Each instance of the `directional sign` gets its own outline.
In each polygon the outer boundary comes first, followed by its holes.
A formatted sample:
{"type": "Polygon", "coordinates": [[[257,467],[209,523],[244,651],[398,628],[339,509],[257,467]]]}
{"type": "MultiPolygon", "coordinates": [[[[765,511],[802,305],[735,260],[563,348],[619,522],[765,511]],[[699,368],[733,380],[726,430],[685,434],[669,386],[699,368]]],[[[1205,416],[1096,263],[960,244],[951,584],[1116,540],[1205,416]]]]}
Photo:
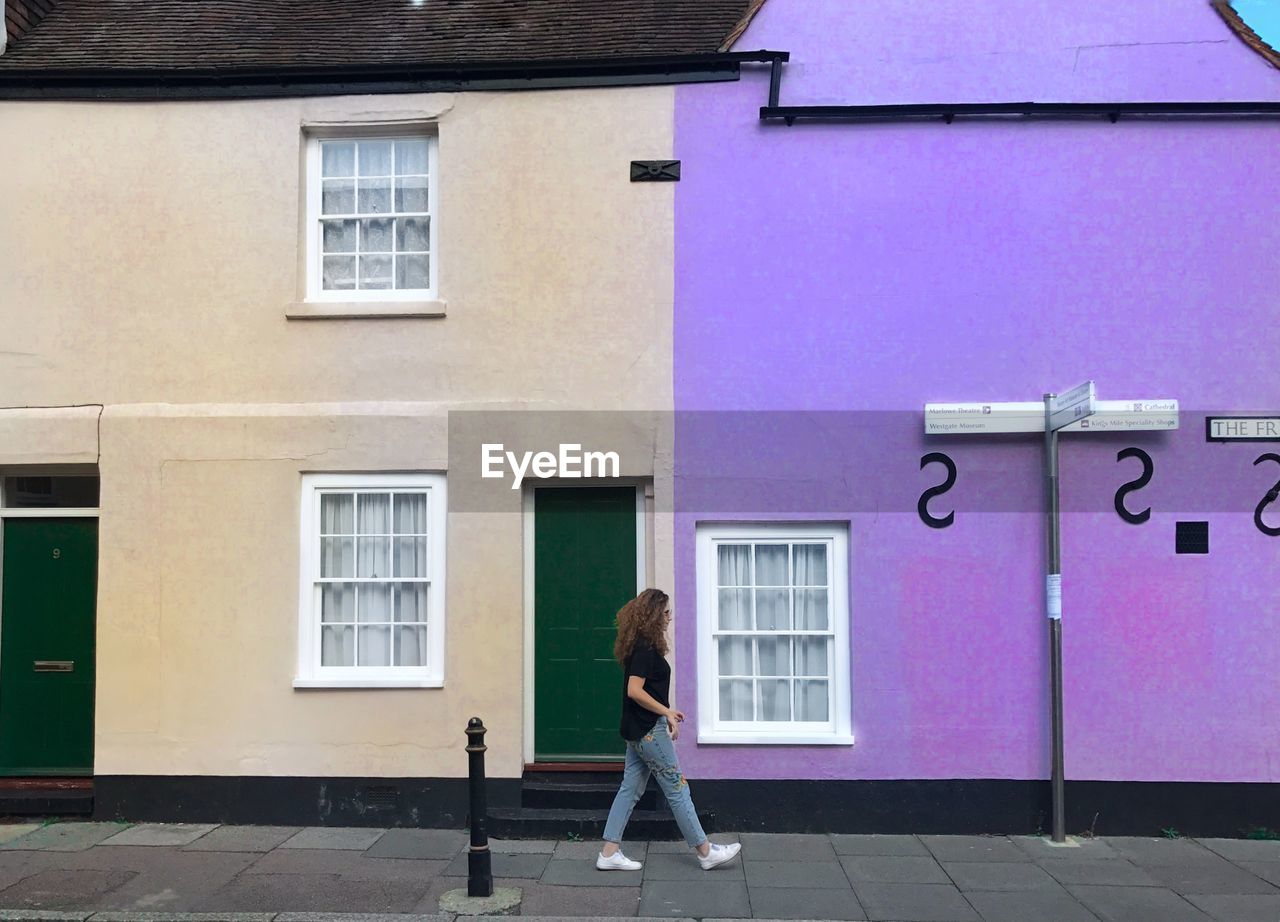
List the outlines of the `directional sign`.
{"type": "Polygon", "coordinates": [[[949,435],[1044,432],[1045,407],[1042,401],[1029,402],[947,403],[930,403],[925,405],[925,435],[949,435]]]}
{"type": "MultiPolygon", "coordinates": [[[[1045,421],[1043,401],[1024,402],[962,403],[933,403],[925,405],[925,435],[953,435],[1015,433],[1043,433],[1045,421]]],[[[1179,402],[1174,399],[1147,399],[1143,400],[1095,400],[1096,413],[1067,424],[1060,431],[1065,433],[1086,432],[1172,430],[1179,429],[1179,402]]]]}
{"type": "Polygon", "coordinates": [[[1050,399],[1048,405],[1048,424],[1050,429],[1057,430],[1094,414],[1096,407],[1096,389],[1093,381],[1087,381],[1050,399]]]}
{"type": "Polygon", "coordinates": [[[1060,430],[1065,433],[1083,432],[1174,430],[1179,428],[1179,402],[1174,399],[1148,399],[1144,400],[1097,400],[1095,414],[1072,423],[1060,430]]]}

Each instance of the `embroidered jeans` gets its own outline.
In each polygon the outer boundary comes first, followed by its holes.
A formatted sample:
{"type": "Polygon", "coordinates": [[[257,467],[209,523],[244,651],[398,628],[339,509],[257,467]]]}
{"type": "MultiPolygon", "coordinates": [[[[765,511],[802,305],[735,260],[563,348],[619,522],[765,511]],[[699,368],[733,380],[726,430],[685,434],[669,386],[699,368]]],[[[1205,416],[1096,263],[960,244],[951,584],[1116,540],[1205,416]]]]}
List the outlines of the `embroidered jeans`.
{"type": "Polygon", "coordinates": [[[670,806],[675,819],[688,845],[695,848],[707,841],[693,805],[688,784],[680,770],[665,716],[660,717],[653,728],[639,740],[627,742],[623,780],[610,810],[603,837],[607,841],[621,844],[624,829],[636,804],[646,789],[650,775],[654,775],[670,806]]]}

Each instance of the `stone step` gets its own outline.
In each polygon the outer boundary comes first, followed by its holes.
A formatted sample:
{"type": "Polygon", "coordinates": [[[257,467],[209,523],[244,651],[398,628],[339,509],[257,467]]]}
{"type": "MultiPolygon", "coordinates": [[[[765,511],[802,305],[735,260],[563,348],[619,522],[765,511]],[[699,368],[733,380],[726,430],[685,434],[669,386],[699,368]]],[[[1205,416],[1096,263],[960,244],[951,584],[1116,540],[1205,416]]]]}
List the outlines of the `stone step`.
{"type": "MultiPolygon", "coordinates": [[[[608,814],[608,809],[545,809],[521,807],[517,808],[491,808],[487,815],[487,832],[496,839],[561,839],[571,834],[586,840],[602,837],[608,814]]],[[[665,806],[660,810],[634,810],[628,823],[626,834],[628,839],[663,840],[678,840],[682,837],[671,813],[665,806]]],[[[705,831],[710,833],[714,826],[714,814],[699,812],[698,817],[705,831]]]]}
{"type": "MultiPolygon", "coordinates": [[[[583,782],[575,780],[535,781],[524,781],[521,792],[521,805],[527,808],[546,809],[609,810],[619,789],[620,777],[611,781],[601,782],[583,782]]],[[[654,810],[658,803],[658,793],[651,783],[637,804],[637,810],[654,810]]]]}
{"type": "Polygon", "coordinates": [[[589,770],[555,771],[539,770],[535,768],[526,768],[521,777],[524,783],[575,784],[610,784],[616,790],[624,774],[621,770],[589,770]]]}
{"type": "Polygon", "coordinates": [[[21,816],[90,816],[93,812],[94,798],[92,789],[10,789],[0,790],[0,815],[21,816]]]}

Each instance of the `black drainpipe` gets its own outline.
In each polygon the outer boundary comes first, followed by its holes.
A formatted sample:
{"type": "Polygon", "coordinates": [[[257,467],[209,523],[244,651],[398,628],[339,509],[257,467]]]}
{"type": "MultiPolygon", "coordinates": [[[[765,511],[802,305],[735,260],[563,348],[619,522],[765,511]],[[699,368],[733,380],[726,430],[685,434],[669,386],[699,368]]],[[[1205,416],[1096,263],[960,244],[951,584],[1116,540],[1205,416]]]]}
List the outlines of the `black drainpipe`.
{"type": "Polygon", "coordinates": [[[949,124],[957,118],[1001,119],[1020,118],[1064,120],[1069,119],[1106,118],[1114,123],[1122,117],[1190,120],[1209,119],[1280,119],[1280,101],[1135,102],[1113,103],[1071,102],[924,103],[902,104],[779,106],[782,65],[786,57],[772,58],[768,104],[759,110],[762,122],[784,122],[789,126],[800,120],[847,122],[866,122],[940,120],[949,124]]]}

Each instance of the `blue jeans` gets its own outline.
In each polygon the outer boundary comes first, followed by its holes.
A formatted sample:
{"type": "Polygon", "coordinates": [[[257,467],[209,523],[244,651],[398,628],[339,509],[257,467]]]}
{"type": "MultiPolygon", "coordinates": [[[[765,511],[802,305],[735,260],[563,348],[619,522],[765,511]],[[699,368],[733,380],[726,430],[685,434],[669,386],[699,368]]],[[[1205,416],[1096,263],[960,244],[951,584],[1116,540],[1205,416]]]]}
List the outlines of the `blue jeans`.
{"type": "Polygon", "coordinates": [[[687,782],[680,770],[666,718],[660,717],[653,728],[639,740],[627,742],[623,780],[609,813],[603,837],[607,841],[620,844],[625,827],[636,804],[645,791],[651,774],[655,775],[687,844],[695,848],[706,842],[707,838],[698,820],[687,782]]]}

